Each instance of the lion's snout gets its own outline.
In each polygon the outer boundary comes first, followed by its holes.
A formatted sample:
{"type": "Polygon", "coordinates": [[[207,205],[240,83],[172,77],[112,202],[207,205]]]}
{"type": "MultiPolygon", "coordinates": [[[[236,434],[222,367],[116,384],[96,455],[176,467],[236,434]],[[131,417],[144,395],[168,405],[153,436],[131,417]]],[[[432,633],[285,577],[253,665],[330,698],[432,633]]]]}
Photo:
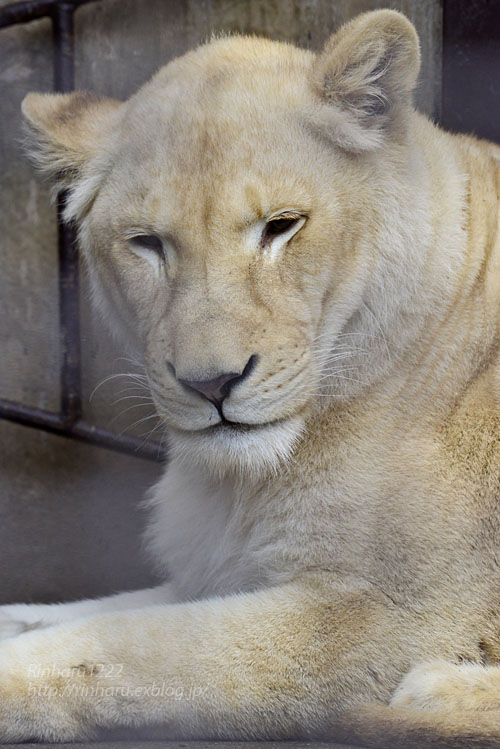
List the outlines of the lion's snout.
{"type": "Polygon", "coordinates": [[[230,393],[234,387],[248,377],[254,368],[258,358],[257,354],[253,354],[239,372],[219,372],[214,375],[208,375],[205,379],[194,380],[186,379],[182,377],[178,377],[174,366],[169,362],[169,369],[183,387],[190,391],[194,391],[202,397],[215,405],[221,415],[222,404],[224,400],[230,393]]]}

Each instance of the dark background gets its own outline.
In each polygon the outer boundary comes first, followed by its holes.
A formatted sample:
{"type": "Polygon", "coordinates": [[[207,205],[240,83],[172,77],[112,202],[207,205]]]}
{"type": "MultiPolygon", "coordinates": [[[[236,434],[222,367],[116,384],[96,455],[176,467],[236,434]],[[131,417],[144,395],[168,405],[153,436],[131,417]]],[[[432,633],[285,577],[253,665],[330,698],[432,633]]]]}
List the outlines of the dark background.
{"type": "Polygon", "coordinates": [[[443,0],[443,54],[442,105],[441,122],[445,128],[458,132],[473,133],[478,136],[500,142],[500,0],[443,0]]]}

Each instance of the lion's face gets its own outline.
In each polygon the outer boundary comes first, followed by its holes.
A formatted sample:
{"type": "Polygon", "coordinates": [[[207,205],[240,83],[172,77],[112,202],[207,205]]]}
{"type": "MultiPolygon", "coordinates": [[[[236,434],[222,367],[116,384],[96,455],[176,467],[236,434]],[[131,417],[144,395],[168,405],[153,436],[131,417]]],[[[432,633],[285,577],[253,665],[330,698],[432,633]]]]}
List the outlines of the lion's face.
{"type": "Polygon", "coordinates": [[[318,63],[312,54],[264,40],[234,38],[216,41],[170,64],[126,104],[109,111],[100,153],[82,164],[80,180],[74,186],[70,209],[80,220],[82,244],[88,261],[99,303],[144,359],[158,413],[175,434],[173,446],[215,467],[272,465],[289,454],[311,411],[332,391],[332,375],[342,379],[344,347],[334,343],[359,306],[375,258],[370,241],[377,229],[377,181],[380,177],[375,135],[360,133],[356,144],[355,122],[321,100],[316,83],[318,63]]]}

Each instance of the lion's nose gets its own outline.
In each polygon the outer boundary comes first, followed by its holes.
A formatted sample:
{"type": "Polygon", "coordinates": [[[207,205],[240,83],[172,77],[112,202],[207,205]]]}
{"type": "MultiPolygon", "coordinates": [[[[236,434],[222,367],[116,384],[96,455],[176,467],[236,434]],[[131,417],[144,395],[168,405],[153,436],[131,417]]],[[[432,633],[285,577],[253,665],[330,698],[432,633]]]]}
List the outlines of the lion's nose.
{"type": "Polygon", "coordinates": [[[178,378],[179,382],[186,387],[197,392],[215,405],[219,410],[223,401],[229,394],[233,387],[247,377],[255,365],[257,359],[257,355],[252,355],[241,372],[237,373],[233,372],[227,373],[222,373],[213,378],[208,380],[196,381],[178,378]]]}

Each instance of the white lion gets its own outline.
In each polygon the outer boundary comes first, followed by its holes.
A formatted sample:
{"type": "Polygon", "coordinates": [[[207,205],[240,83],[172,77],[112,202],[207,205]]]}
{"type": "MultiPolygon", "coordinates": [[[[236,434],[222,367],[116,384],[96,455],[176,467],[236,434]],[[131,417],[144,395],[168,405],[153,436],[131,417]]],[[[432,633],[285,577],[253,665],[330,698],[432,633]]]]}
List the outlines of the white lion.
{"type": "Polygon", "coordinates": [[[22,108],[35,137],[34,157],[69,193],[66,218],[76,221],[97,304],[111,327],[144,363],[159,415],[169,429],[171,460],[151,499],[150,549],[167,582],[156,589],[70,604],[3,606],[0,690],[0,735],[5,739],[65,740],[84,737],[101,727],[162,725],[166,736],[250,739],[322,736],[419,747],[433,737],[491,747],[500,741],[500,619],[498,552],[500,543],[499,350],[500,333],[499,150],[490,144],[447,134],[412,109],[412,94],[419,68],[418,40],[412,24],[396,11],[379,11],[359,16],[332,37],[320,55],[260,38],[222,37],[170,63],[125,104],[84,94],[28,94],[22,108]]]}

